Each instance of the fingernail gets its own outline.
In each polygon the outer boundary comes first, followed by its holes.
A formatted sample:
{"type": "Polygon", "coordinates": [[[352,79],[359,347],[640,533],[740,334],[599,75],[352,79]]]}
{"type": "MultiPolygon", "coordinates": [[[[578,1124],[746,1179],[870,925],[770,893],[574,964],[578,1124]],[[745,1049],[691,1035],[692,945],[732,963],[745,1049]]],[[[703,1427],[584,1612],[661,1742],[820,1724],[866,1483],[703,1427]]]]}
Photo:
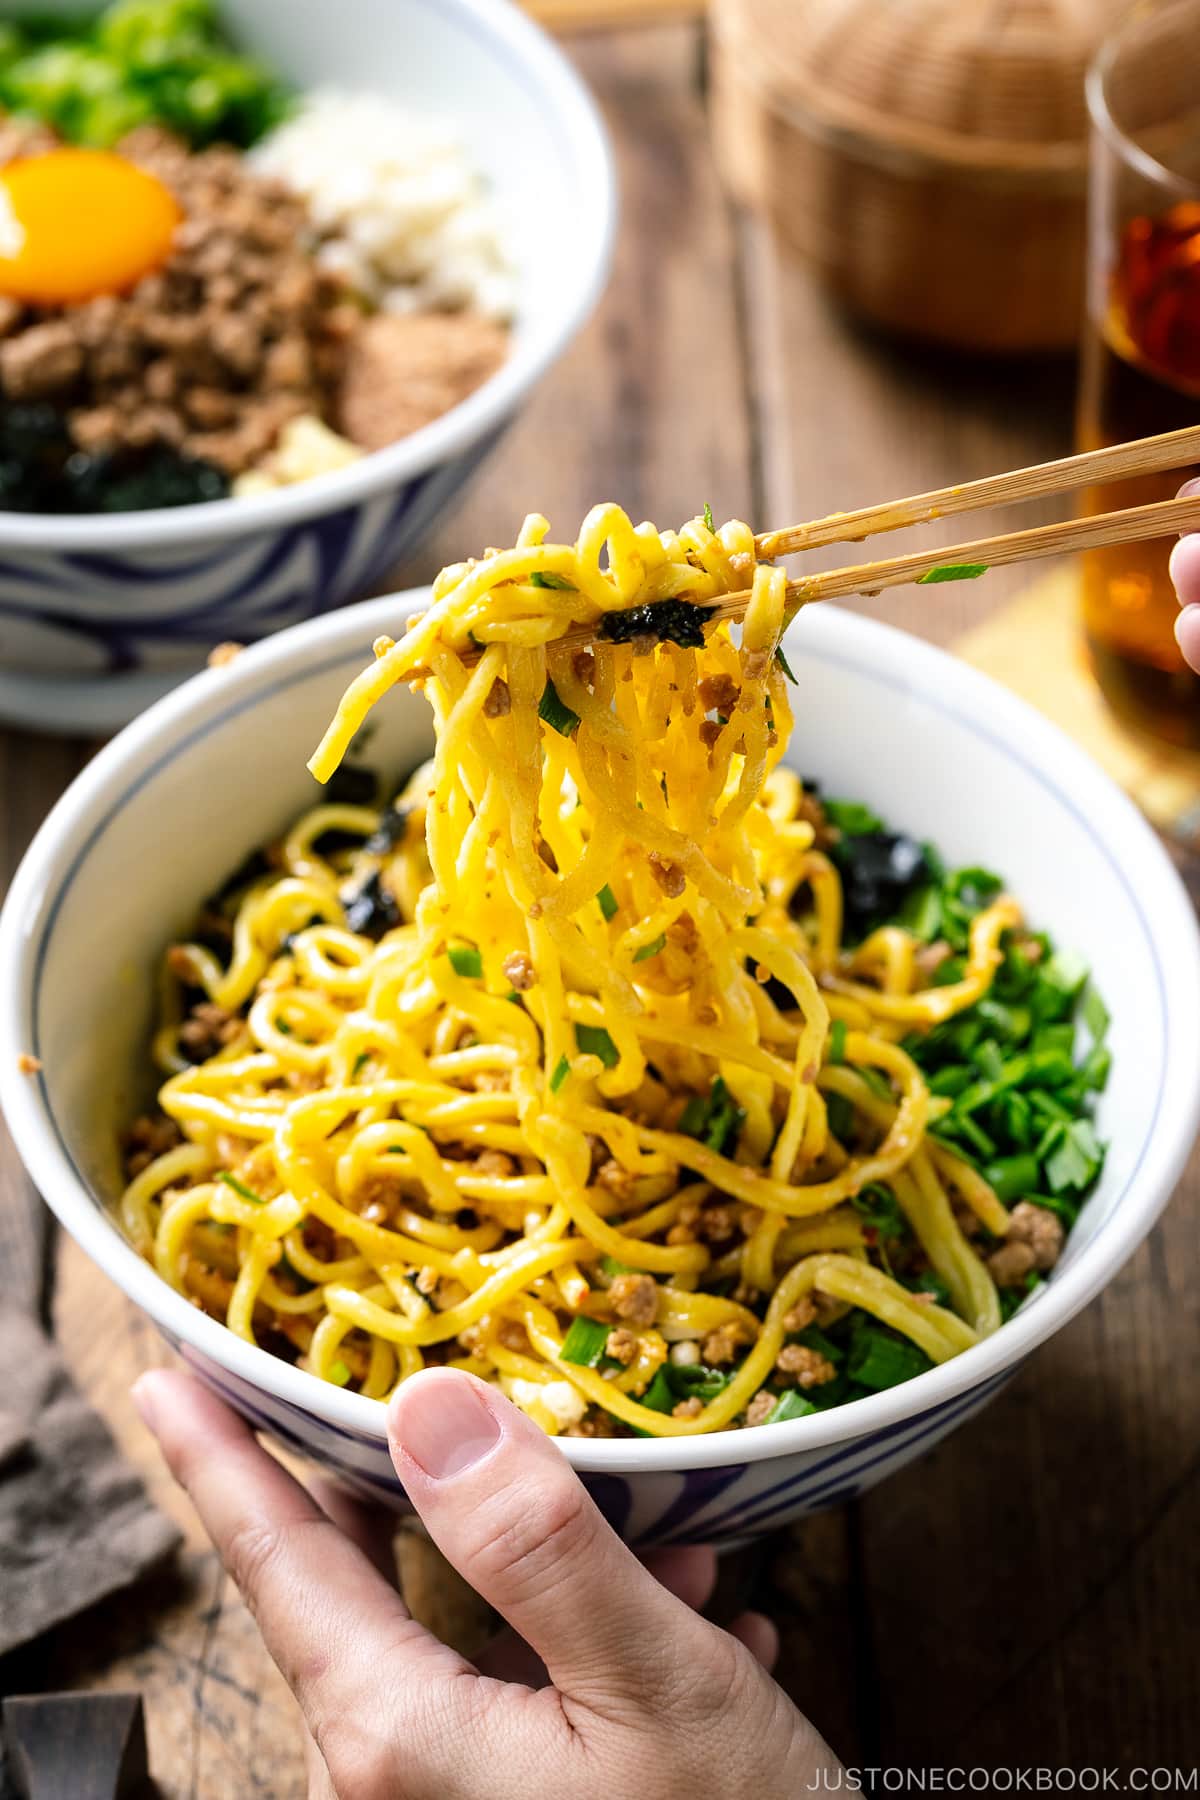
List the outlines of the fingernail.
{"type": "Polygon", "coordinates": [[[1200,495],[1200,477],[1191,478],[1178,489],[1178,498],[1193,497],[1200,495]]]}
{"type": "Polygon", "coordinates": [[[480,1388],[466,1375],[450,1371],[418,1375],[402,1387],[392,1405],[391,1435],[399,1447],[432,1480],[441,1481],[456,1477],[483,1460],[493,1450],[501,1435],[501,1424],[480,1388]]]}
{"type": "Polygon", "coordinates": [[[156,1413],[156,1404],[154,1396],[154,1382],[152,1374],[144,1374],[136,1381],[131,1389],[131,1397],[134,1405],[143,1422],[150,1431],[157,1436],[156,1413]]]}

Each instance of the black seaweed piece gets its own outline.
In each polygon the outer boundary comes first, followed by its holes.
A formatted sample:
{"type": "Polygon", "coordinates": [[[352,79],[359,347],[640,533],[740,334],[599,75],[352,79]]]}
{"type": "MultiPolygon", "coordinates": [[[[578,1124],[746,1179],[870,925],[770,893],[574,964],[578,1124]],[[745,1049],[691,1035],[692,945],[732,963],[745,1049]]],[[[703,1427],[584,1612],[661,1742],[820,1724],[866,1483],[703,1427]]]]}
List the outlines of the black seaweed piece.
{"type": "Polygon", "coordinates": [[[375,856],[384,856],[391,852],[404,838],[411,808],[392,803],[383,811],[376,829],[365,841],[362,847],[366,853],[375,856]]]}
{"type": "Polygon", "coordinates": [[[844,834],[829,847],[829,854],[842,877],[846,936],[851,943],[862,939],[878,926],[897,915],[910,891],[936,878],[925,846],[900,832],[874,831],[855,835],[844,834]]]}
{"type": "Polygon", "coordinates": [[[344,901],[346,923],[348,930],[376,940],[400,923],[401,915],[395,898],[382,884],[380,871],[376,870],[369,875],[351,897],[344,901]]]}
{"type": "Polygon", "coordinates": [[[186,456],[166,445],[88,453],[78,450],[69,435],[63,413],[47,404],[13,404],[0,408],[0,509],[53,514],[106,513],[166,508],[223,498],[231,491],[227,475],[213,463],[186,456]]]}
{"type": "Polygon", "coordinates": [[[371,806],[376,803],[378,796],[378,780],[376,774],[365,766],[344,762],[336,769],[326,785],[324,797],[326,803],[334,805],[371,806]]]}
{"type": "Polygon", "coordinates": [[[166,445],[156,445],[143,452],[73,452],[63,468],[64,506],[53,509],[87,513],[110,513],[171,508],[222,499],[230,493],[229,477],[213,463],[183,455],[166,445]]]}
{"type": "Polygon", "coordinates": [[[605,614],[599,624],[598,635],[612,642],[627,643],[639,638],[649,637],[659,642],[669,641],[686,648],[701,648],[704,642],[703,629],[715,609],[679,599],[668,599],[605,614]]]}

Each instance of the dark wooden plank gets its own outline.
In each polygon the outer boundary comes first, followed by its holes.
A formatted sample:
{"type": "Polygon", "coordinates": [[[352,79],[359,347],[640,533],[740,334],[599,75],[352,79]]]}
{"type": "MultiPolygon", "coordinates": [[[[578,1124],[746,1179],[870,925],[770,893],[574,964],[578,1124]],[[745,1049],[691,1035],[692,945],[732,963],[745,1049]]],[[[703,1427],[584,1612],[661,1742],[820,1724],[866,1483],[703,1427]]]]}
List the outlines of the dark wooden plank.
{"type": "MultiPolygon", "coordinates": [[[[857,1742],[872,1762],[941,1765],[1194,1763],[1194,1683],[1200,1645],[1200,1434],[1194,1376],[1198,1315],[1200,1160],[1195,1158],[1163,1223],[1098,1302],[1042,1352],[983,1417],[861,1501],[850,1528],[857,1550],[831,1593],[821,1597],[817,1563],[800,1571],[808,1631],[846,1631],[839,1609],[862,1609],[854,1646],[863,1693],[857,1742]]],[[[771,525],[1044,459],[1069,447],[1072,376],[1067,364],[974,366],[889,344],[857,328],[826,301],[800,266],[778,259],[758,226],[743,225],[754,386],[763,445],[762,518],[771,525]]],[[[1029,580],[1020,570],[996,570],[977,583],[895,591],[856,607],[948,644],[1029,580]]],[[[1012,513],[973,518],[969,535],[1003,527],[1012,513]]],[[[942,542],[963,534],[961,521],[936,528],[942,542]]],[[[916,534],[894,534],[887,545],[914,543],[916,534]]],[[[1200,891],[1194,860],[1184,875],[1200,891]]]]}
{"type": "Polygon", "coordinates": [[[3,1716],[13,1770],[24,1800],[58,1800],[69,1793],[73,1800],[151,1800],[142,1699],[135,1693],[87,1694],[56,1693],[38,1696],[15,1696],[3,1702],[3,1716]]]}

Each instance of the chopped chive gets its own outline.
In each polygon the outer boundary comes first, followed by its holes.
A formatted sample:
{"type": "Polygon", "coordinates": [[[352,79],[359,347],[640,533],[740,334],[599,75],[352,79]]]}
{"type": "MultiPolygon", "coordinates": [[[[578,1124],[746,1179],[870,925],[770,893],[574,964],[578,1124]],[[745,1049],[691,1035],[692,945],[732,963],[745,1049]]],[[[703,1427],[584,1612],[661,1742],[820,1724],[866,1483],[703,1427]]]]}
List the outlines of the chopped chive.
{"type": "Polygon", "coordinates": [[[677,1366],[669,1363],[663,1366],[667,1381],[677,1398],[699,1397],[706,1403],[725,1390],[732,1378],[732,1374],[700,1364],[688,1366],[677,1366]]]}
{"type": "Polygon", "coordinates": [[[676,1402],[676,1395],[660,1365],[645,1392],[640,1399],[641,1404],[651,1410],[662,1413],[671,1413],[676,1402]]]}
{"type": "Polygon", "coordinates": [[[917,579],[917,585],[937,584],[950,581],[976,579],[986,572],[989,566],[985,563],[964,563],[940,565],[928,571],[917,579]]]}
{"type": "Polygon", "coordinates": [[[1088,1186],[1100,1169],[1104,1154],[1089,1120],[1081,1117],[1061,1126],[1061,1136],[1044,1161],[1045,1174],[1053,1192],[1058,1194],[1065,1188],[1083,1189],[1088,1186]]]}
{"type": "Polygon", "coordinates": [[[557,1093],[570,1072],[570,1064],[568,1058],[562,1055],[551,1076],[549,1085],[551,1093],[557,1093]]]}
{"type": "Polygon", "coordinates": [[[576,1024],[575,1031],[577,1047],[581,1054],[589,1054],[597,1056],[606,1068],[614,1068],[620,1059],[616,1045],[606,1029],[585,1024],[576,1024]]]}
{"type": "Polygon", "coordinates": [[[286,1019],[281,1016],[274,1020],[275,1029],[282,1035],[287,1036],[292,1036],[293,1029],[286,1019]]]}
{"type": "Polygon", "coordinates": [[[609,1326],[583,1315],[578,1315],[573,1320],[564,1340],[560,1354],[562,1360],[581,1366],[594,1367],[599,1363],[604,1354],[610,1330],[609,1326]]]}
{"type": "Polygon", "coordinates": [[[711,505],[707,500],[703,510],[703,521],[707,528],[711,531],[715,530],[714,518],[711,505]]]}
{"type": "Polygon", "coordinates": [[[478,979],[482,977],[483,969],[481,952],[474,946],[451,945],[446,952],[452,967],[457,974],[463,977],[478,979]]]}
{"type": "Polygon", "coordinates": [[[845,1048],[847,1033],[847,1026],[845,1020],[837,1019],[832,1022],[829,1041],[829,1061],[833,1064],[842,1064],[845,1059],[845,1048]]]}
{"type": "Polygon", "coordinates": [[[1086,1088],[1099,1092],[1105,1088],[1111,1068],[1112,1058],[1111,1052],[1106,1045],[1096,1044],[1085,1059],[1080,1070],[1086,1088]]]}
{"type": "Polygon", "coordinates": [[[601,1259],[598,1266],[601,1273],[611,1278],[615,1278],[619,1275],[632,1272],[631,1266],[609,1255],[605,1255],[601,1259]]]}
{"type": "Polygon", "coordinates": [[[1023,1198],[1039,1185],[1039,1166],[1037,1158],[1028,1152],[1000,1158],[984,1166],[983,1177],[995,1191],[998,1198],[1005,1204],[1023,1198]]]}
{"type": "Polygon", "coordinates": [[[562,701],[552,679],[548,678],[538,708],[540,719],[561,735],[570,737],[580,724],[580,716],[562,701]]]}
{"type": "Polygon", "coordinates": [[[530,584],[538,588],[565,591],[576,591],[574,584],[555,572],[549,571],[534,571],[530,577],[530,584]]]}
{"type": "Polygon", "coordinates": [[[363,1067],[370,1060],[370,1052],[365,1050],[358,1053],[353,1064],[351,1080],[357,1077],[363,1067]]]}
{"type": "Polygon", "coordinates": [[[785,1422],[811,1414],[817,1410],[814,1404],[796,1389],[788,1389],[780,1395],[772,1410],[763,1422],[768,1425],[785,1422]]]}
{"type": "Polygon", "coordinates": [[[1093,984],[1089,983],[1085,993],[1082,1008],[1082,1018],[1097,1045],[1105,1038],[1110,1020],[1110,1015],[1100,994],[1093,984]]]}
{"type": "Polygon", "coordinates": [[[255,1192],[231,1173],[226,1171],[221,1171],[218,1175],[218,1179],[244,1200],[257,1205],[265,1204],[264,1198],[255,1192]]]}
{"type": "Polygon", "coordinates": [[[777,663],[788,680],[794,685],[798,685],[798,680],[790,666],[784,651],[782,644],[776,647],[774,655],[777,663]]]}
{"type": "Polygon", "coordinates": [[[609,885],[605,884],[597,893],[596,898],[602,913],[606,921],[611,921],[618,909],[618,904],[609,885]]]}
{"type": "Polygon", "coordinates": [[[853,837],[864,836],[883,830],[883,821],[870,808],[856,801],[840,800],[831,798],[823,801],[823,810],[829,822],[846,835],[853,837]]]}
{"type": "Polygon", "coordinates": [[[634,953],[633,962],[638,963],[649,959],[659,954],[665,946],[666,942],[665,933],[661,933],[652,940],[642,946],[634,953]]]}
{"type": "Polygon", "coordinates": [[[351,1380],[351,1370],[344,1360],[339,1359],[330,1365],[327,1376],[330,1382],[340,1387],[344,1386],[351,1380]]]}
{"type": "Polygon", "coordinates": [[[914,1345],[905,1340],[872,1328],[860,1328],[855,1334],[847,1369],[849,1377],[863,1386],[877,1391],[892,1387],[925,1371],[931,1366],[929,1358],[914,1345]]]}

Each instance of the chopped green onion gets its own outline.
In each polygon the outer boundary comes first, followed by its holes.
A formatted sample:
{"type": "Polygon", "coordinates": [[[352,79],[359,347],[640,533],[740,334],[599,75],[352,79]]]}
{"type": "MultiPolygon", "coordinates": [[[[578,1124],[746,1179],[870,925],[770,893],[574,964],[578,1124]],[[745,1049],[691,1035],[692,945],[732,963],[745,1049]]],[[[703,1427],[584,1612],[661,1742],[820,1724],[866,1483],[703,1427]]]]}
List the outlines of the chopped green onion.
{"type": "Polygon", "coordinates": [[[706,1403],[721,1393],[732,1378],[731,1374],[701,1365],[679,1366],[668,1363],[663,1367],[669,1385],[677,1397],[683,1399],[697,1397],[706,1403]]]}
{"type": "Polygon", "coordinates": [[[339,1359],[330,1365],[327,1378],[330,1382],[340,1387],[347,1385],[351,1378],[351,1370],[344,1360],[339,1359]]]}
{"type": "Polygon", "coordinates": [[[859,1329],[855,1334],[847,1369],[849,1377],[863,1386],[879,1391],[895,1386],[925,1371],[931,1366],[929,1358],[914,1345],[902,1339],[869,1327],[859,1329]]]}
{"type": "Polygon", "coordinates": [[[1084,995],[1082,1010],[1082,1018],[1097,1045],[1105,1038],[1110,1021],[1110,1015],[1100,994],[1093,984],[1089,983],[1084,995]]]}
{"type": "Polygon", "coordinates": [[[596,898],[602,913],[606,921],[611,921],[618,909],[618,904],[609,885],[605,884],[597,893],[596,898]]]}
{"type": "Polygon", "coordinates": [[[560,1354],[563,1360],[579,1366],[595,1367],[603,1357],[611,1327],[583,1315],[577,1315],[573,1320],[564,1340],[560,1354]]]}
{"type": "Polygon", "coordinates": [[[976,579],[986,572],[989,566],[985,563],[965,563],[940,565],[928,571],[917,579],[917,585],[937,584],[950,581],[976,579]]]}
{"type": "Polygon", "coordinates": [[[773,1408],[764,1421],[768,1425],[785,1422],[814,1413],[817,1409],[811,1400],[807,1399],[797,1389],[788,1389],[780,1395],[773,1408]]]}
{"type": "Polygon", "coordinates": [[[1073,951],[1059,949],[1042,966],[1040,972],[1042,981],[1068,997],[1079,993],[1089,975],[1089,966],[1083,958],[1073,951]]]}
{"type": "Polygon", "coordinates": [[[775,660],[788,680],[794,685],[799,685],[797,678],[790,666],[781,643],[775,648],[775,660]]]}
{"type": "Polygon", "coordinates": [[[942,905],[940,893],[936,885],[930,883],[913,889],[906,896],[898,915],[899,922],[924,942],[931,943],[938,936],[942,923],[942,905]]]}
{"type": "Polygon", "coordinates": [[[240,1197],[245,1200],[256,1205],[265,1205],[264,1197],[256,1193],[231,1173],[226,1171],[220,1171],[218,1175],[218,1179],[240,1197]]]}
{"type": "Polygon", "coordinates": [[[579,725],[581,717],[562,701],[552,679],[548,678],[538,708],[540,719],[561,735],[568,737],[572,735],[579,725]]]}
{"type": "Polygon", "coordinates": [[[477,947],[463,945],[451,945],[446,952],[452,967],[458,975],[467,978],[480,979],[483,974],[482,954],[477,947]]]}
{"type": "Polygon", "coordinates": [[[649,1409],[663,1414],[672,1412],[676,1401],[676,1397],[663,1369],[660,1365],[645,1393],[640,1398],[640,1403],[649,1409]]]}
{"type": "Polygon", "coordinates": [[[610,1069],[616,1066],[620,1059],[616,1045],[606,1029],[585,1024],[576,1024],[575,1031],[577,1047],[581,1054],[590,1054],[598,1057],[605,1067],[610,1069]]]}
{"type": "Polygon", "coordinates": [[[983,1177],[995,1191],[999,1199],[1006,1204],[1025,1196],[1037,1187],[1039,1180],[1039,1162],[1033,1154],[1022,1153],[997,1159],[983,1167],[983,1177]]]}
{"type": "Polygon", "coordinates": [[[1100,1170],[1104,1154],[1089,1120],[1081,1118],[1061,1126],[1061,1134],[1055,1146],[1045,1157],[1044,1169],[1052,1191],[1059,1194],[1064,1188],[1085,1189],[1100,1170]]]}
{"type": "Polygon", "coordinates": [[[883,820],[867,806],[856,801],[827,799],[822,802],[825,815],[829,822],[845,834],[852,837],[867,835],[884,829],[883,820]]]}
{"type": "Polygon", "coordinates": [[[844,1095],[831,1091],[825,1098],[829,1127],[835,1138],[843,1142],[851,1137],[855,1130],[855,1113],[853,1105],[844,1095]]]}
{"type": "Polygon", "coordinates": [[[601,1259],[598,1267],[600,1272],[611,1279],[623,1274],[633,1272],[631,1266],[609,1255],[605,1255],[601,1259]]]}
{"type": "Polygon", "coordinates": [[[829,1061],[833,1064],[842,1064],[845,1059],[845,1047],[847,1032],[847,1026],[844,1019],[835,1019],[831,1026],[829,1042],[829,1061]]]}
{"type": "Polygon", "coordinates": [[[659,954],[665,946],[666,942],[665,933],[661,933],[652,940],[642,946],[634,953],[633,962],[638,963],[649,959],[659,954]]]}
{"type": "Polygon", "coordinates": [[[710,503],[706,501],[704,506],[703,515],[703,522],[710,531],[715,531],[714,517],[710,503]]]}
{"type": "Polygon", "coordinates": [[[530,584],[538,588],[562,591],[576,591],[574,584],[560,575],[551,571],[534,571],[530,577],[530,584]]]}
{"type": "Polygon", "coordinates": [[[280,1016],[275,1018],[274,1023],[274,1027],[281,1035],[290,1036],[293,1034],[293,1028],[284,1017],[280,1016]]]}
{"type": "Polygon", "coordinates": [[[551,1093],[557,1093],[570,1072],[570,1063],[566,1056],[562,1055],[551,1076],[549,1085],[551,1093]]]}
{"type": "Polygon", "coordinates": [[[358,1053],[353,1064],[351,1079],[356,1079],[361,1070],[370,1059],[370,1052],[365,1050],[358,1053]]]}

